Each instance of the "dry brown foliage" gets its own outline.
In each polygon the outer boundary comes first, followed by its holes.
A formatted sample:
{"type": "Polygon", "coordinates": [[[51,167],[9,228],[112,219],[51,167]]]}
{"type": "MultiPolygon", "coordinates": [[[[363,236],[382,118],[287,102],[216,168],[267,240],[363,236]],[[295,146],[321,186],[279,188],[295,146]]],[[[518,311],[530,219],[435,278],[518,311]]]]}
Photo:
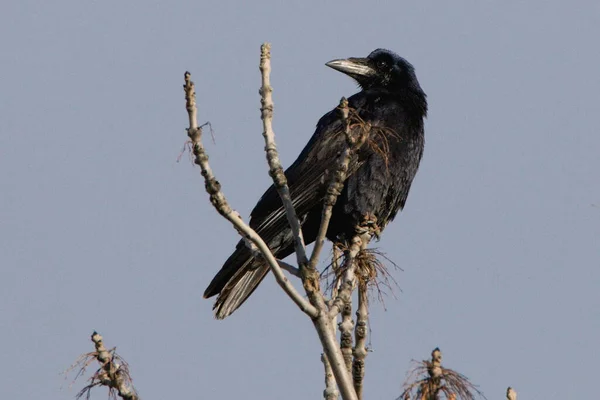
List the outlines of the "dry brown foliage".
{"type": "Polygon", "coordinates": [[[424,360],[420,362],[413,360],[414,366],[408,373],[404,386],[404,391],[397,400],[407,400],[411,399],[420,400],[475,400],[477,396],[485,399],[485,396],[469,381],[467,377],[451,369],[442,367],[441,362],[441,352],[436,348],[432,353],[432,361],[424,360]]]}

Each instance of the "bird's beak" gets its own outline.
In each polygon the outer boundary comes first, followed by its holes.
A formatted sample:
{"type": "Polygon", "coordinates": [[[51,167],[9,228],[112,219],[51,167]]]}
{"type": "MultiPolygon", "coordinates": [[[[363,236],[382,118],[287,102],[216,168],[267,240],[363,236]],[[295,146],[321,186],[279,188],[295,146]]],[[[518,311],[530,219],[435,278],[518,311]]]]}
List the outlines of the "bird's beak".
{"type": "Polygon", "coordinates": [[[364,58],[350,58],[346,59],[341,59],[333,60],[325,64],[327,66],[353,77],[369,76],[374,74],[375,70],[369,66],[368,59],[364,58]]]}

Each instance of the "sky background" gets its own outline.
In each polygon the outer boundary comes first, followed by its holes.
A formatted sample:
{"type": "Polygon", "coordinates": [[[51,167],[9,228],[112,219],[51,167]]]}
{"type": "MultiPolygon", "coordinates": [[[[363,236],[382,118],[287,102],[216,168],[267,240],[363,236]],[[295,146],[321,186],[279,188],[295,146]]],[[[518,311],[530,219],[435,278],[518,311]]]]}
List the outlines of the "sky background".
{"type": "MultiPolygon", "coordinates": [[[[271,42],[275,109],[274,126],[283,164],[290,165],[313,132],[319,117],[357,90],[351,79],[323,65],[331,59],[366,55],[377,47],[392,49],[412,62],[430,103],[424,158],[404,211],[386,230],[377,246],[404,269],[393,273],[402,290],[371,307],[372,349],[367,360],[366,399],[396,399],[412,359],[424,360],[437,345],[444,351],[444,365],[466,374],[491,399],[503,399],[507,385],[515,387],[521,400],[586,398],[597,378],[598,342],[600,335],[600,107],[600,2],[513,1],[392,2],[368,5],[363,1],[299,2],[35,1],[3,2],[0,9],[0,335],[3,361],[0,366],[0,399],[72,399],[85,382],[79,380],[71,390],[61,373],[82,353],[94,350],[88,336],[96,329],[129,362],[136,387],[144,399],[187,398],[320,398],[324,386],[319,344],[312,326],[269,277],[240,310],[224,322],[212,319],[212,301],[202,299],[202,292],[239,240],[234,231],[210,206],[198,169],[186,157],[176,162],[186,138],[187,119],[182,88],[184,71],[191,71],[196,85],[200,119],[212,122],[216,144],[206,141],[212,165],[232,205],[245,217],[269,184],[259,115],[259,47],[263,41],[271,42]]],[[[98,389],[92,398],[106,398],[106,389],[98,389]]]]}

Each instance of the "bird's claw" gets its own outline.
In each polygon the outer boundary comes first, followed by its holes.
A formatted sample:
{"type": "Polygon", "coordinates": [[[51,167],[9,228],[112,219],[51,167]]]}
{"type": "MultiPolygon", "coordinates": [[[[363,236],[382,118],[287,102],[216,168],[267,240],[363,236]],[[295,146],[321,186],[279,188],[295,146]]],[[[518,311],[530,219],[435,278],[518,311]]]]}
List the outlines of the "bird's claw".
{"type": "Polygon", "coordinates": [[[377,222],[377,216],[367,214],[356,228],[356,233],[360,235],[367,233],[372,237],[375,237],[378,241],[381,231],[381,230],[377,222]]]}

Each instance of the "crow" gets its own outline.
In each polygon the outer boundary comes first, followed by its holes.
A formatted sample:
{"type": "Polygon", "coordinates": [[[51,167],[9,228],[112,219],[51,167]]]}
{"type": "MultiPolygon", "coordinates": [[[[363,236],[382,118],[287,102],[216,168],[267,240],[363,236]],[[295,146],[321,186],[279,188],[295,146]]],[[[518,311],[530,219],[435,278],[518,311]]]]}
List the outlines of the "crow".
{"type": "MultiPolygon", "coordinates": [[[[388,50],[377,49],[364,58],[352,58],[329,61],[326,65],[351,77],[357,82],[361,90],[348,99],[351,118],[353,130],[371,128],[367,142],[356,151],[351,158],[343,188],[333,208],[327,238],[334,243],[348,243],[355,234],[355,228],[367,219],[375,220],[380,233],[403,207],[424,151],[424,119],[428,113],[426,96],[417,79],[413,66],[403,58],[388,50]]],[[[324,198],[331,179],[329,172],[335,170],[339,156],[347,144],[340,110],[335,108],[320,119],[313,135],[294,163],[285,171],[293,204],[302,225],[303,236],[307,245],[315,241],[320,224],[324,198]]],[[[242,240],[204,292],[205,299],[218,295],[214,308],[216,319],[223,319],[236,310],[253,292],[268,273],[269,267],[260,257],[255,258],[242,240]]],[[[275,188],[271,186],[263,195],[251,213],[250,226],[261,236],[276,258],[283,259],[294,252],[294,241],[282,203],[275,188]]]]}

